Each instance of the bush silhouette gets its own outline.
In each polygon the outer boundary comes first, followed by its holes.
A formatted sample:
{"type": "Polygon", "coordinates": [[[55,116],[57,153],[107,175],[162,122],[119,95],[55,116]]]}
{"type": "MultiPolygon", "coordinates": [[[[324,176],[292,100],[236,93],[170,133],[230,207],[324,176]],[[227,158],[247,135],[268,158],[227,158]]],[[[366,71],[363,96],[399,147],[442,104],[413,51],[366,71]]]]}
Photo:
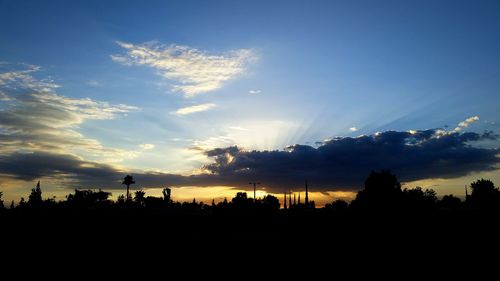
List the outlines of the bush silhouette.
{"type": "Polygon", "coordinates": [[[470,196],[467,199],[472,206],[478,208],[498,208],[500,203],[500,193],[499,189],[495,187],[493,182],[489,180],[481,179],[474,182],[470,185],[472,192],[470,196]]]}
{"type": "Polygon", "coordinates": [[[356,197],[351,204],[353,208],[366,209],[391,209],[399,206],[401,202],[402,194],[401,186],[397,179],[397,177],[388,170],[383,170],[379,172],[372,171],[365,182],[364,189],[358,192],[356,197]]]}

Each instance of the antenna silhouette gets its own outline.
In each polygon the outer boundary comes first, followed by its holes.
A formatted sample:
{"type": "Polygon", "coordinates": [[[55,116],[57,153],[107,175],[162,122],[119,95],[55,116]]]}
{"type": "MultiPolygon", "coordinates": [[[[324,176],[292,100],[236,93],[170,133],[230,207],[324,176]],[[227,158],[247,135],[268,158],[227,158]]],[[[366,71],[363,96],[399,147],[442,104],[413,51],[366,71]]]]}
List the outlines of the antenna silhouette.
{"type": "Polygon", "coordinates": [[[253,183],[254,197],[254,202],[256,202],[256,185],[260,185],[262,183],[258,182],[250,182],[248,183],[252,185],[253,183]]]}

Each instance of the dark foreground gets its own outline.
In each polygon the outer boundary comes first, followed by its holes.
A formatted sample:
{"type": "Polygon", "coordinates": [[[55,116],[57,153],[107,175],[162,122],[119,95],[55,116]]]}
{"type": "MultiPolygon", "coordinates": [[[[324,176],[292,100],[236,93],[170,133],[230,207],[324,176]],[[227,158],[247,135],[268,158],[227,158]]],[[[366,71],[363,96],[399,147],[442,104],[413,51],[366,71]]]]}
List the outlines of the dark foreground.
{"type": "Polygon", "coordinates": [[[259,253],[266,253],[286,258],[285,252],[307,251],[309,255],[346,256],[369,258],[389,253],[406,257],[423,254],[429,259],[445,256],[451,258],[470,254],[498,253],[500,242],[499,213],[475,210],[439,211],[419,213],[349,212],[338,213],[325,211],[320,209],[294,213],[280,211],[266,214],[236,213],[217,214],[157,212],[125,209],[109,211],[100,210],[79,212],[69,210],[65,212],[36,211],[11,213],[7,212],[0,215],[2,228],[1,237],[4,249],[9,248],[17,252],[24,251],[34,255],[53,251],[68,257],[75,254],[96,256],[100,258],[117,255],[121,253],[147,255],[153,252],[160,254],[195,250],[200,251],[227,252],[234,256],[259,253]]]}

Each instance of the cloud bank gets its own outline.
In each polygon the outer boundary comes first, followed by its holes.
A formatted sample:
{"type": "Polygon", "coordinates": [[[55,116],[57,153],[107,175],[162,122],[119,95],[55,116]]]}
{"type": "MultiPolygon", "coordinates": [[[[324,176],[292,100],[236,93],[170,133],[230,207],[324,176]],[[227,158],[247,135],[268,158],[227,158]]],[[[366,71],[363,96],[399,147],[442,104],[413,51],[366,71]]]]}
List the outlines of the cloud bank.
{"type": "MultiPolygon", "coordinates": [[[[443,134],[437,129],[406,132],[390,131],[356,137],[344,137],[334,138],[317,147],[302,145],[289,146],[282,150],[268,151],[247,151],[234,146],[203,151],[213,162],[203,167],[205,173],[188,176],[175,174],[140,172],[133,173],[137,183],[136,187],[189,186],[231,186],[248,189],[248,181],[261,181],[269,192],[280,193],[287,189],[296,190],[302,188],[304,180],[308,179],[312,191],[355,191],[362,187],[363,181],[372,169],[390,169],[396,173],[401,181],[410,181],[432,178],[451,178],[463,176],[472,172],[496,170],[500,161],[498,149],[482,148],[471,146],[475,142],[487,139],[495,140],[499,137],[490,132],[481,134],[468,132],[464,133],[454,132],[443,134]]],[[[108,165],[86,161],[74,156],[38,152],[34,153],[16,152],[0,157],[0,174],[24,180],[34,180],[41,177],[57,175],[71,179],[65,182],[69,187],[122,188],[120,181],[126,172],[108,165]]]]}
{"type": "Polygon", "coordinates": [[[225,82],[245,72],[247,64],[256,58],[255,52],[249,49],[242,49],[230,51],[223,54],[214,55],[188,46],[171,44],[167,45],[155,43],[133,44],[121,42],[116,42],[125,50],[125,54],[113,55],[110,57],[115,61],[127,65],[141,65],[148,66],[158,71],[161,76],[174,82],[173,90],[181,92],[186,96],[189,97],[215,90],[221,88],[225,82]]]}

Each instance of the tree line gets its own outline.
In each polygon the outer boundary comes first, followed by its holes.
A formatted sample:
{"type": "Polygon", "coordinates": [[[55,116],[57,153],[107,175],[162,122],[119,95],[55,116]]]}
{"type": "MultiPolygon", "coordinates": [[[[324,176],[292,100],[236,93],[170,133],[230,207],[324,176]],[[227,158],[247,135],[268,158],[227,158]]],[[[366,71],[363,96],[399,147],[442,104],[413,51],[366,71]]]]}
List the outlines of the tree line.
{"type": "MultiPolygon", "coordinates": [[[[178,202],[171,199],[171,188],[163,188],[162,197],[146,196],[146,191],[138,190],[131,195],[129,191],[130,185],[135,184],[133,177],[127,174],[122,183],[127,186],[126,196],[120,195],[116,201],[110,199],[112,193],[101,190],[85,190],[75,189],[73,193],[66,196],[66,200],[57,201],[53,198],[43,199],[40,182],[32,189],[27,201],[23,197],[16,205],[13,200],[7,209],[2,198],[4,193],[0,192],[0,209],[4,211],[8,209],[15,210],[51,209],[76,209],[80,210],[89,209],[101,210],[107,209],[173,210],[182,212],[186,211],[209,212],[243,211],[249,212],[294,212],[316,210],[314,202],[294,204],[289,206],[286,210],[282,209],[278,198],[272,195],[267,195],[261,198],[249,198],[245,192],[238,192],[234,198],[217,203],[212,200],[211,204],[206,204],[195,199],[191,202],[178,202]]],[[[402,188],[396,176],[386,169],[381,171],[372,171],[365,181],[364,187],[351,202],[339,199],[325,205],[321,210],[331,212],[368,211],[390,211],[397,210],[418,211],[479,209],[500,210],[500,191],[491,180],[481,179],[475,181],[465,188],[465,201],[453,195],[446,195],[439,199],[435,190],[431,189],[413,188],[402,188]]]]}

